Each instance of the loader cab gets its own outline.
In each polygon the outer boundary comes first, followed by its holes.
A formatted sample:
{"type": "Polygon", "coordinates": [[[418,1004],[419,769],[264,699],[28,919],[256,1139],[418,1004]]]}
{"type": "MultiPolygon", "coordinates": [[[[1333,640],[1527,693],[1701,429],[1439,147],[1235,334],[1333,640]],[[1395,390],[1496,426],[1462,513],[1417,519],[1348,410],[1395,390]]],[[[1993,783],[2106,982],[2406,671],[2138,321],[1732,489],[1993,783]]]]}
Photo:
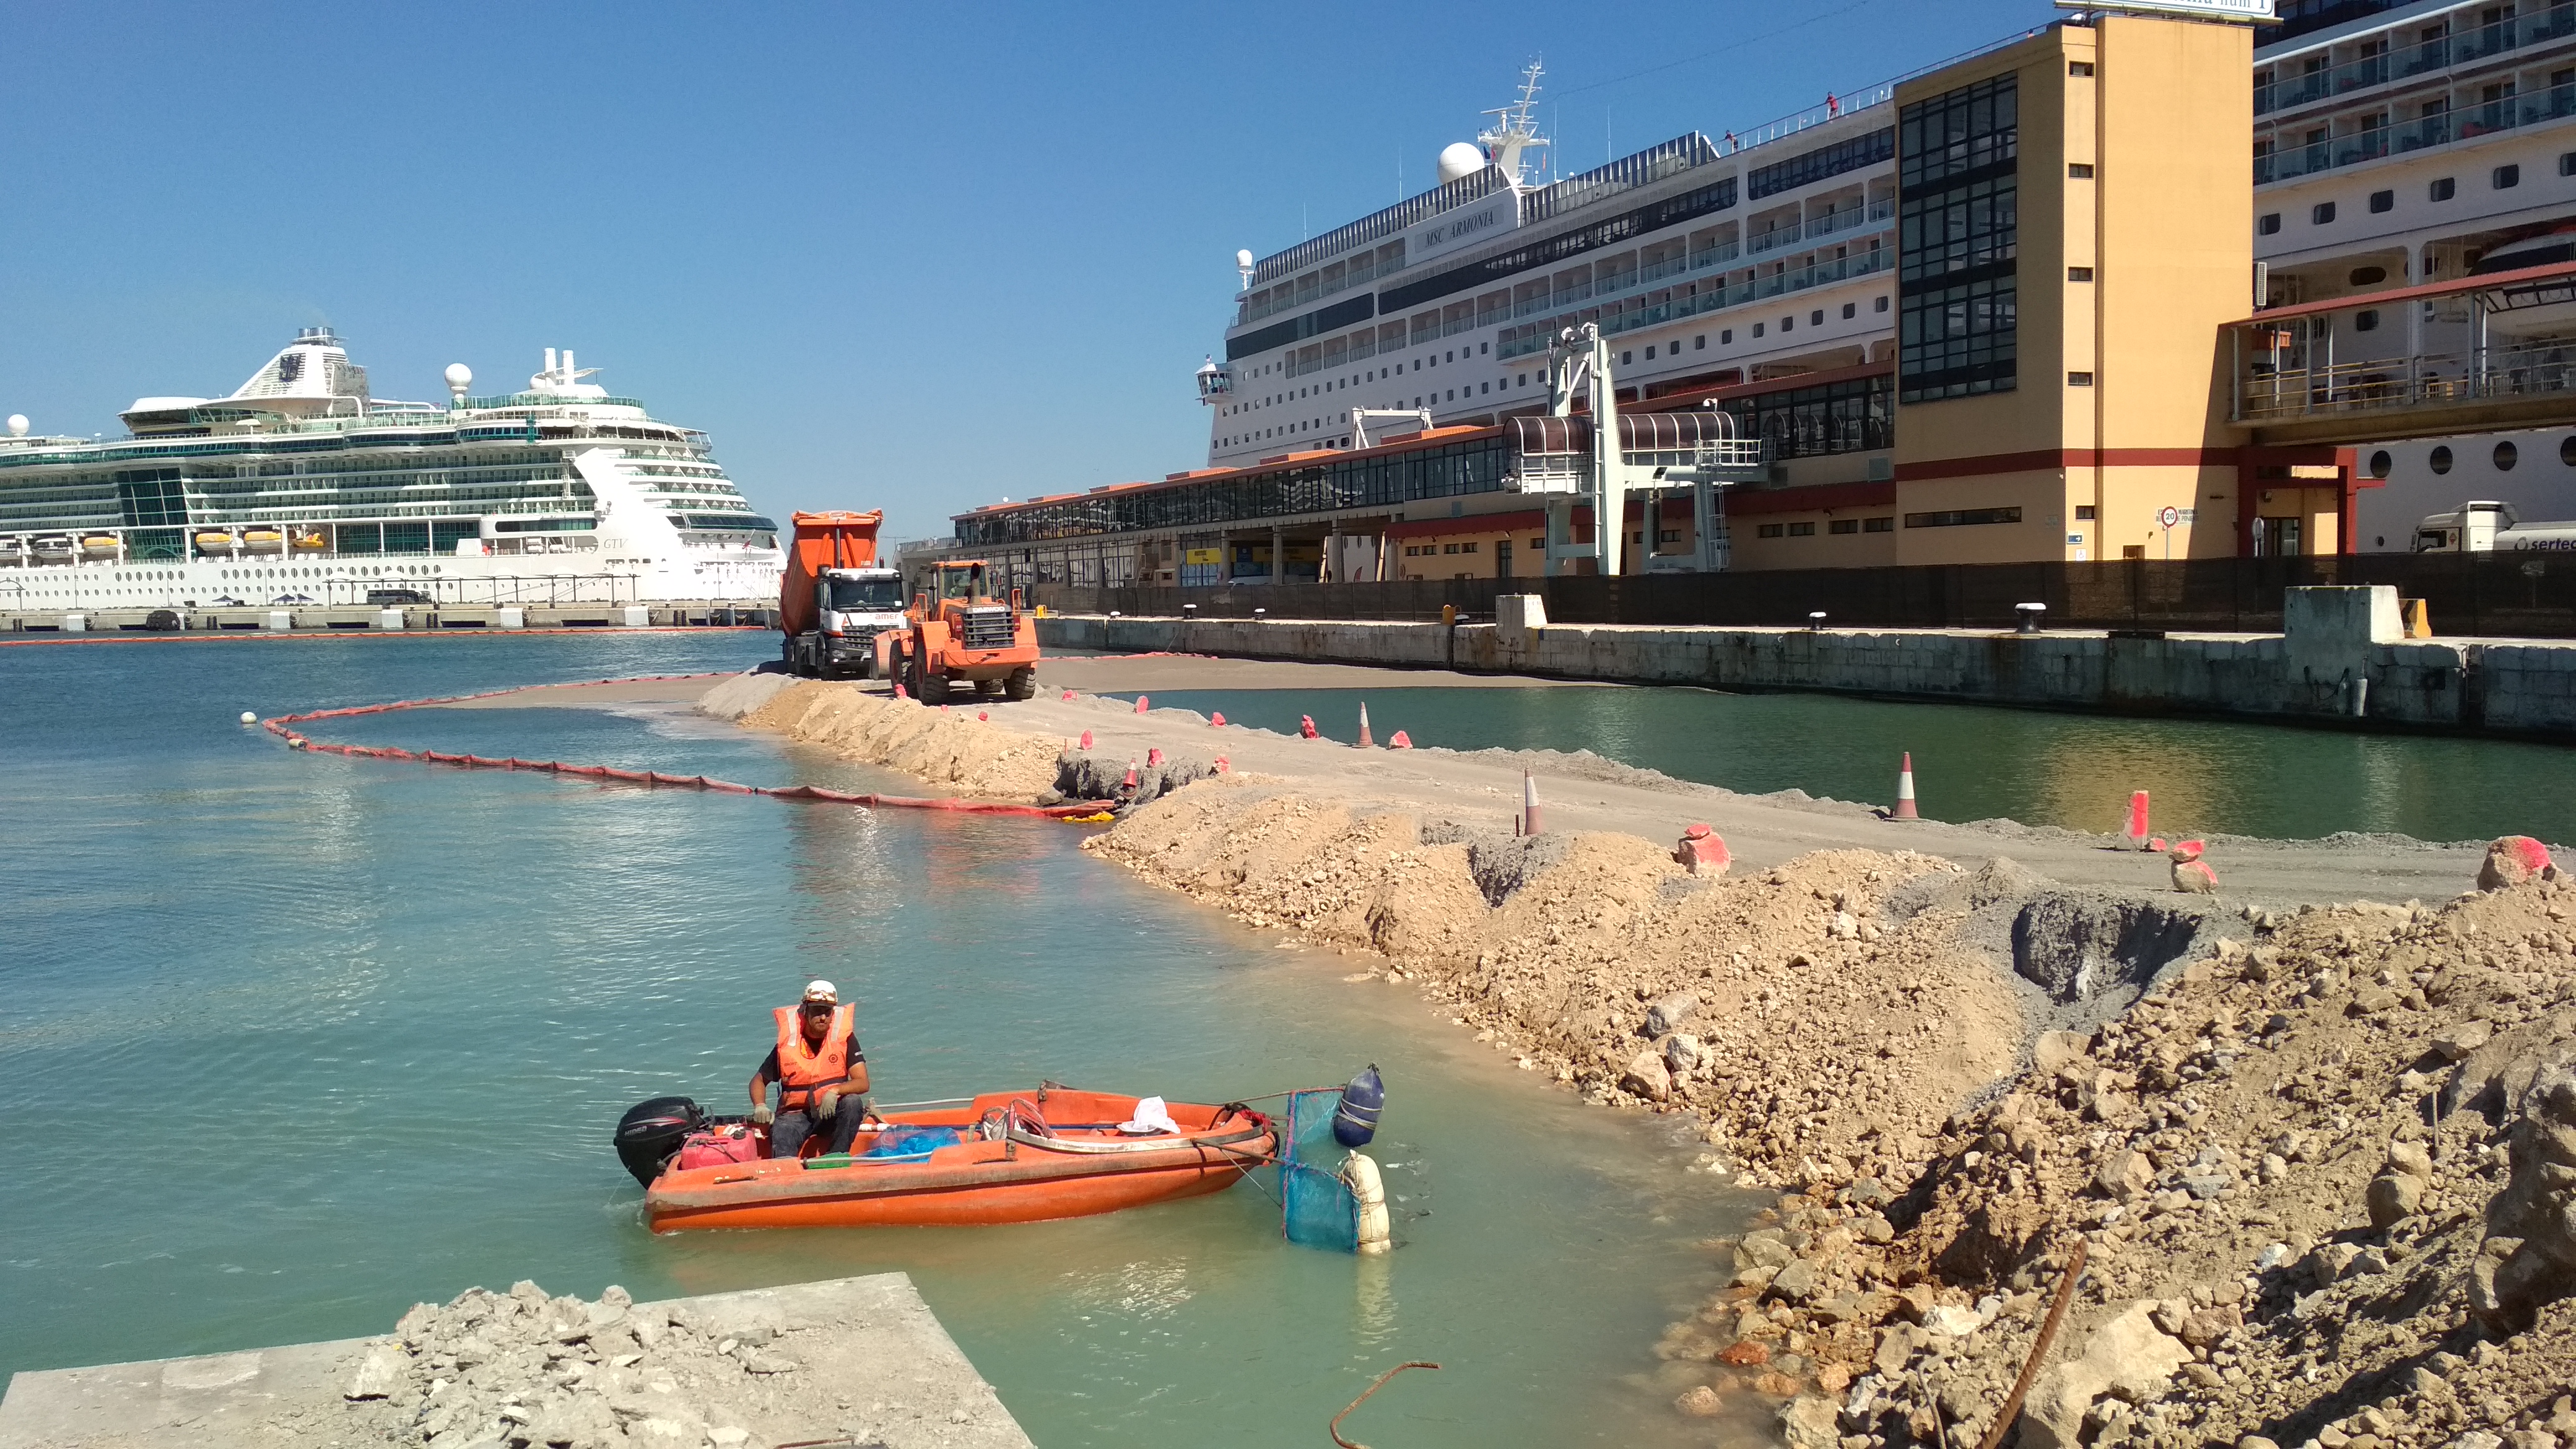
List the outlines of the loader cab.
{"type": "Polygon", "coordinates": [[[944,561],[933,564],[928,593],[933,607],[950,602],[972,603],[990,598],[987,582],[987,562],[978,561],[944,561]]]}

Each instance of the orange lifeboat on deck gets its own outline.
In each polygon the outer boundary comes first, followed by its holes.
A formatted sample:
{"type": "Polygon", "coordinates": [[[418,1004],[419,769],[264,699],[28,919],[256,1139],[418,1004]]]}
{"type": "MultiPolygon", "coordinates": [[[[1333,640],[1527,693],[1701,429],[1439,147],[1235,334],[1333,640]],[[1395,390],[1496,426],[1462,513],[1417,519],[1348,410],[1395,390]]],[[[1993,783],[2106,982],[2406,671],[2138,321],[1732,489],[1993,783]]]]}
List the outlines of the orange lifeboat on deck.
{"type": "Polygon", "coordinates": [[[1275,1156],[1277,1140],[1269,1117],[1241,1105],[1168,1104],[1171,1130],[1137,1130],[1138,1097],[1049,1087],[1032,1092],[989,1094],[963,1102],[889,1114],[861,1131],[850,1154],[754,1160],[691,1168],[667,1167],[649,1184],[645,1200],[648,1225],[656,1232],[720,1228],[991,1225],[1080,1217],[1218,1192],[1275,1156]]]}

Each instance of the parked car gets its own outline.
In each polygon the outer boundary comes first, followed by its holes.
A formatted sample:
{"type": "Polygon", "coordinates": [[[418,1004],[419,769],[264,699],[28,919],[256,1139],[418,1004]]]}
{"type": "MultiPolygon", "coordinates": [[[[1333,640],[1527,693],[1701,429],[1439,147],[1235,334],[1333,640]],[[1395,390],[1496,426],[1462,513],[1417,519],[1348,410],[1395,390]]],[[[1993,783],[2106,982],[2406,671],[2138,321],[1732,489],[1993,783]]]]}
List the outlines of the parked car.
{"type": "Polygon", "coordinates": [[[436,601],[415,590],[394,588],[370,590],[366,597],[367,605],[377,607],[393,607],[407,605],[432,605],[436,601]]]}

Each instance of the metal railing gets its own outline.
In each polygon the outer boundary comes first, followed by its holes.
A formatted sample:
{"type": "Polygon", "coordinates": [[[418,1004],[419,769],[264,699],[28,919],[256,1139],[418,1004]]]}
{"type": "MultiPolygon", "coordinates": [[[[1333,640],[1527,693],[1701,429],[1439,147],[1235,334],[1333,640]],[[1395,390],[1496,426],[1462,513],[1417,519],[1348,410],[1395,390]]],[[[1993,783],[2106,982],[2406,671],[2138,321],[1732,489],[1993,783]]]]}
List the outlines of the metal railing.
{"type": "Polygon", "coordinates": [[[2400,123],[2365,127],[2325,140],[2258,153],[2254,159],[2255,184],[2261,185],[2331,170],[2390,155],[2407,153],[2576,115],[2576,85],[2560,85],[2526,96],[2507,98],[2400,123]]]}
{"type": "MultiPolygon", "coordinates": [[[[2342,99],[2371,88],[2490,58],[2510,51],[2576,35],[2576,3],[2560,0],[2538,13],[2460,29],[2449,35],[2405,45],[2392,45],[2378,53],[2295,75],[2278,74],[2278,66],[2293,63],[2289,58],[2275,64],[2275,80],[2254,87],[2254,113],[2259,116],[2331,99],[2342,99]]],[[[2420,16],[2401,28],[2413,31],[2425,22],[2420,16]]]]}
{"type": "Polygon", "coordinates": [[[2291,418],[2576,392],[2576,341],[2544,341],[2475,349],[2346,361],[2334,358],[2324,338],[2258,352],[2240,359],[2233,412],[2236,422],[2278,422],[2291,418]]]}

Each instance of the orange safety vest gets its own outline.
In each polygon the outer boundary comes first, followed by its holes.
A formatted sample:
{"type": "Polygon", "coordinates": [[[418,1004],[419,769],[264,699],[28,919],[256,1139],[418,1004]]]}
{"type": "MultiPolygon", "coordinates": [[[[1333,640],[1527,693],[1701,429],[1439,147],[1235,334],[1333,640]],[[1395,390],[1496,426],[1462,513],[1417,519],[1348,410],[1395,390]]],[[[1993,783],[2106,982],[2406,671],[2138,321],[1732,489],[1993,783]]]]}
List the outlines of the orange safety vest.
{"type": "Polygon", "coordinates": [[[781,1007],[774,1010],[777,1026],[777,1055],[780,1066],[782,1091],[779,1106],[781,1111],[806,1109],[817,1089],[845,1082],[849,1078],[854,1032],[854,1007],[843,1005],[836,1008],[821,1047],[810,1049],[804,1035],[798,1007],[781,1007]]]}

